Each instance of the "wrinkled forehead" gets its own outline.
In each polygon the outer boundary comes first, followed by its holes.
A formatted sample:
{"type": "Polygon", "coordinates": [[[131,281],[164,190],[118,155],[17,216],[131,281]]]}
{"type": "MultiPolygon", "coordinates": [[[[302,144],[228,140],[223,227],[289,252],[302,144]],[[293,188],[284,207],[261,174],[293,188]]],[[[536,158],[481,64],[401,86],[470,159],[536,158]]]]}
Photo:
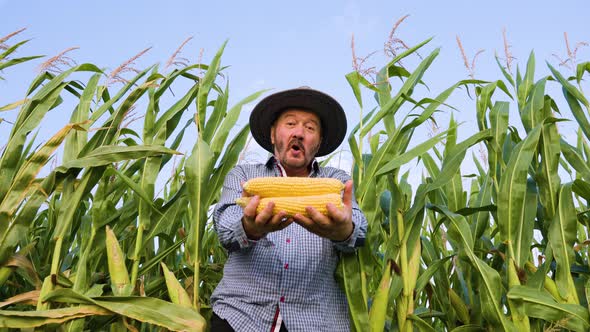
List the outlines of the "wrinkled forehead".
{"type": "Polygon", "coordinates": [[[290,108],[284,110],[278,114],[277,118],[273,122],[273,126],[278,121],[288,117],[295,117],[302,118],[305,122],[312,121],[321,126],[321,121],[319,117],[315,112],[308,110],[296,108],[290,108]]]}

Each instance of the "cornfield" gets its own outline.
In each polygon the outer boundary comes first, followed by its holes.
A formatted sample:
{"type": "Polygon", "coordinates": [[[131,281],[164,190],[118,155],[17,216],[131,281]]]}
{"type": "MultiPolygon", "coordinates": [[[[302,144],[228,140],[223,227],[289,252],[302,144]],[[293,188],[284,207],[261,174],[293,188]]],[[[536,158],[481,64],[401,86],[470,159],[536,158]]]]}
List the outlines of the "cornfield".
{"type": "MultiPolygon", "coordinates": [[[[590,182],[590,104],[582,89],[583,78],[590,73],[590,62],[579,63],[572,78],[547,64],[550,75],[535,79],[536,60],[532,52],[522,73],[519,68],[515,75],[498,63],[501,79],[494,81],[469,79],[457,82],[436,96],[413,96],[440,50],[432,50],[411,72],[400,61],[423,50],[429,39],[398,54],[377,73],[374,85],[356,70],[345,76],[362,112],[367,108],[363,95],[374,94],[377,105],[361,117],[349,136],[356,197],[369,222],[366,245],[353,254],[343,254],[336,275],[348,297],[353,331],[586,331],[590,329],[590,276],[588,249],[590,182]],[[432,121],[451,95],[462,88],[472,92],[474,114],[478,131],[459,142],[460,125],[451,117],[447,128],[420,142],[413,136],[432,121]],[[414,189],[402,167],[418,160],[424,167],[422,182],[414,189]],[[575,121],[579,127],[576,142],[568,142],[557,127],[561,121],[575,121]],[[461,167],[474,146],[484,146],[485,160],[471,154],[476,173],[462,174],[461,167]],[[547,91],[550,84],[560,88],[567,105],[560,105],[547,91]],[[510,118],[510,109],[515,104],[519,119],[510,118]]],[[[205,331],[210,311],[209,297],[221,277],[226,256],[211,226],[210,207],[216,203],[225,174],[238,162],[248,139],[249,127],[234,129],[243,106],[259,98],[265,91],[258,91],[229,107],[229,86],[221,84],[223,44],[208,65],[191,63],[167,72],[155,65],[141,71],[117,88],[95,64],[79,64],[57,73],[44,71],[31,82],[24,99],[0,107],[1,112],[18,112],[0,156],[0,331],[18,330],[205,331]],[[38,145],[35,133],[53,113],[63,112],[65,97],[77,101],[68,124],[38,145]],[[177,151],[188,128],[196,128],[192,151],[184,156],[177,151]],[[175,86],[189,86],[170,106],[162,100],[175,86]],[[143,123],[138,130],[127,123],[130,111],[141,109],[143,123]]],[[[22,40],[0,53],[0,71],[38,57],[13,58],[15,51],[27,42],[22,40]]]]}

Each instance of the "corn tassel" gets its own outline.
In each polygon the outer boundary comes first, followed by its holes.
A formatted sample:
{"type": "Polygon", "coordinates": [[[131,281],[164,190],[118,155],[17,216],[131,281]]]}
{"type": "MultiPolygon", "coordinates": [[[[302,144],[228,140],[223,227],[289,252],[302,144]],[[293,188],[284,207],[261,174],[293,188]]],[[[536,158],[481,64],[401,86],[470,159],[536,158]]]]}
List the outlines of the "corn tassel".
{"type": "Polygon", "coordinates": [[[248,180],[243,186],[244,190],[251,195],[257,195],[262,198],[271,197],[288,197],[309,195],[336,194],[340,194],[344,187],[344,185],[339,179],[325,178],[293,177],[261,177],[248,180]]]}
{"type": "MultiPolygon", "coordinates": [[[[327,215],[328,212],[326,204],[331,203],[340,208],[344,207],[340,194],[324,194],[322,195],[315,195],[292,197],[269,197],[261,199],[257,208],[257,213],[259,213],[266,207],[269,202],[274,202],[273,214],[277,214],[281,211],[287,212],[287,216],[293,216],[296,214],[300,214],[309,217],[306,211],[306,207],[310,206],[314,208],[322,214],[327,215]]],[[[240,206],[245,207],[251,199],[250,197],[241,197],[235,201],[240,206]]]]}

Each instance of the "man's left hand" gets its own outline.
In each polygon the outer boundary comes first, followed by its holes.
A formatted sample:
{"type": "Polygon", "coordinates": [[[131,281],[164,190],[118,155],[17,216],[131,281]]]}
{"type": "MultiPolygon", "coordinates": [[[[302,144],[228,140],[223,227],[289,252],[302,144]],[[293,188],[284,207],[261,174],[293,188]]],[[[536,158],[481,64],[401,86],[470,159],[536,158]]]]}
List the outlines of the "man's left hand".
{"type": "Polygon", "coordinates": [[[352,180],[348,180],[345,184],[343,199],[344,208],[340,209],[331,203],[327,203],[328,216],[322,214],[312,207],[306,207],[306,211],[310,218],[299,214],[294,215],[294,221],[311,232],[334,241],[338,242],[347,240],[353,233],[354,227],[352,220],[352,180]]]}

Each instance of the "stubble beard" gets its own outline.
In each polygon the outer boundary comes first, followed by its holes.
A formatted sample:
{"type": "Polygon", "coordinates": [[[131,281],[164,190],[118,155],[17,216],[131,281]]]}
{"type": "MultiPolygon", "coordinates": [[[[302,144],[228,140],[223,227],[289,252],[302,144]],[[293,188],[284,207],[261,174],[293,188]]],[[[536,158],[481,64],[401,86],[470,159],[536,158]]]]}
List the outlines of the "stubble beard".
{"type": "MultiPolygon", "coordinates": [[[[309,167],[309,165],[313,159],[313,157],[309,158],[311,159],[307,161],[306,154],[309,150],[305,148],[301,140],[297,139],[293,139],[286,145],[282,142],[277,140],[277,143],[275,147],[275,151],[279,152],[278,155],[280,163],[285,167],[297,169],[298,168],[309,167]],[[304,159],[297,159],[292,162],[288,162],[288,157],[290,150],[290,146],[296,143],[300,146],[304,159]]],[[[310,148],[311,151],[313,151],[313,155],[315,155],[319,149],[319,144],[310,148]]]]}

